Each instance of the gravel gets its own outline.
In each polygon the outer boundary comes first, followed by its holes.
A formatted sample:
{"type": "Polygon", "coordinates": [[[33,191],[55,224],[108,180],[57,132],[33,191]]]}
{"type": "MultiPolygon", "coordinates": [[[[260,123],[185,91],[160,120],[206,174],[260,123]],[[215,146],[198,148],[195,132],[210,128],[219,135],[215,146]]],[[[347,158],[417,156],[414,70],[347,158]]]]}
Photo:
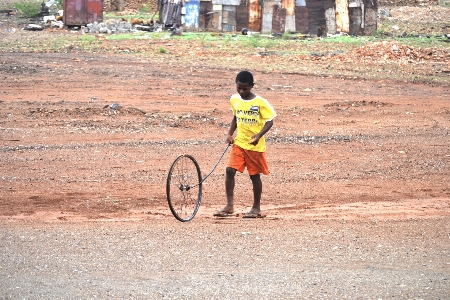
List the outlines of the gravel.
{"type": "Polygon", "coordinates": [[[21,222],[3,222],[0,231],[0,281],[1,299],[220,299],[297,299],[301,298],[328,299],[447,299],[450,292],[450,226],[447,218],[435,218],[431,219],[346,221],[342,220],[246,220],[235,218],[220,221],[205,217],[199,217],[186,224],[167,218],[144,221],[51,222],[47,223],[21,222]]]}

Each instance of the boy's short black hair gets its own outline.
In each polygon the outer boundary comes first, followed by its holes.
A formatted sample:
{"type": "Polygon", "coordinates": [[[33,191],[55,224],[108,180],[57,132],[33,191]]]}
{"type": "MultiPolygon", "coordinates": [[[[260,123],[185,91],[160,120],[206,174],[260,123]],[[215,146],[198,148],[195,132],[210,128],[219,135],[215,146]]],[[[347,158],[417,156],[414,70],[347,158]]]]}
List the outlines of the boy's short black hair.
{"type": "Polygon", "coordinates": [[[248,71],[241,71],[241,72],[237,74],[236,78],[236,82],[245,83],[246,83],[252,86],[254,85],[254,81],[252,73],[251,73],[248,71]]]}

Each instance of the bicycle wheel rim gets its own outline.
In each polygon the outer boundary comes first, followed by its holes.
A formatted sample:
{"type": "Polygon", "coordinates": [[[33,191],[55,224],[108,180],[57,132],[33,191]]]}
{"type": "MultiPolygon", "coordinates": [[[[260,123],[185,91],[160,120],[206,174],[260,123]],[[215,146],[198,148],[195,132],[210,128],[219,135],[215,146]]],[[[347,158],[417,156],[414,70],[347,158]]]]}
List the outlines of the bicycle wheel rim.
{"type": "Polygon", "coordinates": [[[179,221],[184,222],[192,220],[196,214],[200,206],[202,194],[201,174],[199,166],[196,160],[190,155],[180,155],[173,163],[168,174],[166,186],[166,193],[169,207],[174,217],[179,221]]]}

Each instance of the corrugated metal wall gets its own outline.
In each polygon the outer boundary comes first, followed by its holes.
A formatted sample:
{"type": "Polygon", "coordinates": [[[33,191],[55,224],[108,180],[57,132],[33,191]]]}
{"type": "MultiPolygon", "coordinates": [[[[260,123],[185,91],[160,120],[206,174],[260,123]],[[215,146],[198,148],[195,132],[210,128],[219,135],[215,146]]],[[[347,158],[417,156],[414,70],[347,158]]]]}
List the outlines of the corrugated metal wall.
{"type": "Polygon", "coordinates": [[[272,28],[272,32],[275,33],[283,34],[285,31],[286,10],[286,9],[278,5],[274,5],[273,8],[272,28]]]}
{"type": "Polygon", "coordinates": [[[309,33],[308,13],[308,10],[306,6],[296,6],[295,11],[295,27],[298,32],[305,34],[309,33]]]}
{"type": "Polygon", "coordinates": [[[160,11],[160,15],[159,19],[161,23],[167,26],[167,25],[171,25],[175,23],[179,24],[183,23],[182,22],[181,18],[182,4],[180,0],[164,0],[161,2],[160,11]]]}
{"type": "Polygon", "coordinates": [[[361,27],[362,21],[362,12],[361,7],[350,7],[349,10],[350,20],[349,24],[349,28],[350,34],[354,36],[359,35],[363,32],[361,27]]]}
{"type": "Polygon", "coordinates": [[[325,14],[324,1],[310,0],[306,0],[306,6],[308,10],[308,32],[313,35],[317,35],[319,26],[326,26],[325,14]]]}
{"type": "Polygon", "coordinates": [[[223,8],[222,28],[225,31],[235,31],[236,29],[236,6],[232,5],[224,5],[223,8]]]}
{"type": "Polygon", "coordinates": [[[348,9],[348,0],[335,0],[336,12],[336,19],[337,31],[344,32],[349,32],[349,21],[350,21],[348,9]]]}
{"type": "Polygon", "coordinates": [[[295,18],[295,4],[296,4],[295,0],[281,0],[282,6],[282,7],[286,9],[285,26],[285,32],[288,31],[296,31],[295,18]]]}
{"type": "Polygon", "coordinates": [[[184,25],[189,28],[198,28],[199,26],[199,19],[200,5],[200,1],[198,0],[191,0],[188,2],[184,2],[184,6],[186,10],[186,14],[184,16],[184,25]]]}
{"type": "Polygon", "coordinates": [[[364,35],[373,35],[376,33],[377,25],[377,13],[378,9],[376,1],[365,0],[363,1],[364,7],[364,35]]]}
{"type": "Polygon", "coordinates": [[[64,24],[70,26],[76,26],[85,25],[89,23],[98,22],[103,22],[103,0],[65,0],[63,7],[64,12],[63,15],[64,24]]]}
{"type": "Polygon", "coordinates": [[[327,33],[334,34],[336,34],[336,18],[335,1],[333,0],[325,0],[324,5],[325,13],[325,17],[327,33]]]}
{"type": "Polygon", "coordinates": [[[199,29],[205,30],[208,28],[213,28],[212,25],[212,20],[214,12],[213,11],[213,6],[212,2],[208,1],[201,1],[200,4],[199,26],[199,29]]]}
{"type": "MultiPolygon", "coordinates": [[[[190,0],[184,3],[185,13],[183,17],[184,25],[188,27],[203,30],[240,31],[244,28],[254,31],[281,33],[293,31],[314,35],[318,34],[319,30],[329,34],[334,34],[338,32],[346,32],[357,35],[362,34],[372,34],[376,32],[377,18],[377,7],[372,4],[371,0],[201,0],[190,0]]],[[[173,23],[177,20],[175,16],[180,13],[175,3],[181,3],[181,0],[163,0],[161,14],[164,18],[166,25],[173,23]]],[[[66,0],[70,1],[84,1],[82,0],[66,0]]]]}
{"type": "Polygon", "coordinates": [[[260,31],[261,29],[261,24],[262,16],[261,9],[260,0],[249,0],[248,9],[248,28],[252,31],[260,31]]]}
{"type": "Polygon", "coordinates": [[[240,31],[244,28],[248,28],[249,21],[248,8],[248,4],[246,0],[242,0],[240,4],[236,7],[236,31],[240,31]]]}

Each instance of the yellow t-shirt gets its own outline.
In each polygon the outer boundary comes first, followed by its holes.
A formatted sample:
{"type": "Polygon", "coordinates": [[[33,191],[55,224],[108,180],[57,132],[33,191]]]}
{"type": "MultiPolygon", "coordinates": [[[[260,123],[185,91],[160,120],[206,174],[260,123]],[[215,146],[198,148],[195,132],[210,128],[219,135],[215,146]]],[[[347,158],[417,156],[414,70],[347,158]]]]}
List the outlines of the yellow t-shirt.
{"type": "Polygon", "coordinates": [[[237,125],[237,132],[234,143],[244,149],[260,152],[265,152],[266,148],[266,145],[264,136],[260,139],[258,144],[254,146],[250,143],[251,137],[261,131],[267,121],[273,120],[276,116],[276,112],[267,100],[257,95],[253,100],[243,100],[238,93],[231,96],[230,100],[231,108],[236,119],[237,125]]]}

